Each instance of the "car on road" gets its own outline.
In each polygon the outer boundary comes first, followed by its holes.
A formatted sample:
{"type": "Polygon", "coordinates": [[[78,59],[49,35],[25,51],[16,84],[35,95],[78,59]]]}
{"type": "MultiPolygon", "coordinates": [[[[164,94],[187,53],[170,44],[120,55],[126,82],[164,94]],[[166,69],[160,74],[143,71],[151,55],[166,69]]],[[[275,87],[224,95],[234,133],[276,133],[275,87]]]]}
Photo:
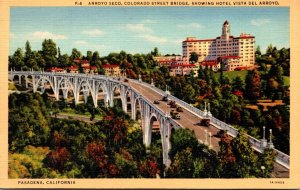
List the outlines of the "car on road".
{"type": "Polygon", "coordinates": [[[210,119],[205,119],[205,118],[201,120],[200,123],[201,126],[209,127],[210,125],[210,119]]]}
{"type": "Polygon", "coordinates": [[[215,137],[220,138],[224,137],[225,134],[226,136],[227,131],[225,130],[220,130],[220,132],[219,130],[215,136],[214,134],[215,137]]]}
{"type": "Polygon", "coordinates": [[[166,95],[167,96],[163,96],[162,101],[163,101],[167,102],[168,100],[168,96],[166,95]]]}
{"type": "Polygon", "coordinates": [[[173,119],[175,119],[179,120],[180,118],[180,117],[179,113],[174,110],[172,110],[171,109],[170,114],[173,119]]]}
{"type": "Polygon", "coordinates": [[[157,100],[153,100],[155,101],[152,103],[156,104],[160,104],[161,103],[157,100]]]}
{"type": "Polygon", "coordinates": [[[171,108],[177,108],[177,106],[175,102],[176,101],[170,101],[169,105],[170,105],[171,108]]]}
{"type": "Polygon", "coordinates": [[[176,111],[179,112],[183,112],[183,108],[181,107],[177,107],[176,111]]]}

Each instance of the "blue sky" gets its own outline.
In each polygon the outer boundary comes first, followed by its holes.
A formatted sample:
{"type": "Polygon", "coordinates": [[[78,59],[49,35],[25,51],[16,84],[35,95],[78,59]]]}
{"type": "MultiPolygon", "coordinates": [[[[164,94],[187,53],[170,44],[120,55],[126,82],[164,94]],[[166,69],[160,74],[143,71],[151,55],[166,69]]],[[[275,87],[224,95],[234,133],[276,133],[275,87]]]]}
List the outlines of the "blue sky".
{"type": "Polygon", "coordinates": [[[280,48],[285,47],[289,47],[289,7],[179,7],[13,7],[10,11],[10,55],[19,47],[24,49],[26,39],[30,42],[33,50],[40,50],[42,42],[45,38],[52,38],[60,48],[62,53],[71,53],[72,48],[77,48],[85,55],[87,50],[98,51],[102,57],[111,52],[117,52],[124,50],[129,53],[149,53],[154,47],[158,47],[159,51],[164,54],[182,54],[181,42],[189,36],[193,36],[200,39],[214,38],[221,35],[221,27],[225,20],[229,21],[231,28],[231,35],[238,36],[243,32],[256,36],[256,45],[260,45],[263,52],[270,43],[280,48]]]}

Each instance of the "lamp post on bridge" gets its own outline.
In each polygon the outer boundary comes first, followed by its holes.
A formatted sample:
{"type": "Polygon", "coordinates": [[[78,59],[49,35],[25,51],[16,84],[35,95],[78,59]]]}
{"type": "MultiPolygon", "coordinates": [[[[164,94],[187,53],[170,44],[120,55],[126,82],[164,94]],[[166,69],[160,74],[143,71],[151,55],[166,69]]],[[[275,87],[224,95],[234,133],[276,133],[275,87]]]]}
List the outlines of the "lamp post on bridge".
{"type": "Polygon", "coordinates": [[[210,111],[210,103],[208,103],[208,113],[207,114],[208,116],[212,116],[211,112],[210,111]]]}
{"type": "Polygon", "coordinates": [[[212,135],[210,131],[209,133],[209,147],[211,150],[213,146],[212,145],[211,139],[212,135]]]}
{"type": "Polygon", "coordinates": [[[267,146],[267,141],[265,137],[265,131],[266,127],[264,125],[263,127],[263,139],[261,141],[261,146],[262,148],[266,148],[267,146]]]}
{"type": "Polygon", "coordinates": [[[205,117],[207,114],[207,110],[206,106],[207,102],[205,101],[204,100],[205,106],[204,113],[205,117]]]}
{"type": "Polygon", "coordinates": [[[268,146],[270,149],[274,148],[274,145],[272,141],[272,129],[268,130],[270,131],[270,143],[269,141],[268,146]]]}
{"type": "Polygon", "coordinates": [[[207,137],[208,133],[206,129],[205,131],[205,139],[204,144],[208,145],[208,141],[207,137]]]}
{"type": "Polygon", "coordinates": [[[166,85],[166,89],[165,93],[168,95],[170,95],[170,91],[169,90],[168,85],[166,85]]]}
{"type": "Polygon", "coordinates": [[[140,73],[138,76],[139,77],[139,81],[141,84],[142,81],[140,73]]]}
{"type": "Polygon", "coordinates": [[[151,87],[154,87],[153,77],[152,79],[151,77],[151,87]]]}

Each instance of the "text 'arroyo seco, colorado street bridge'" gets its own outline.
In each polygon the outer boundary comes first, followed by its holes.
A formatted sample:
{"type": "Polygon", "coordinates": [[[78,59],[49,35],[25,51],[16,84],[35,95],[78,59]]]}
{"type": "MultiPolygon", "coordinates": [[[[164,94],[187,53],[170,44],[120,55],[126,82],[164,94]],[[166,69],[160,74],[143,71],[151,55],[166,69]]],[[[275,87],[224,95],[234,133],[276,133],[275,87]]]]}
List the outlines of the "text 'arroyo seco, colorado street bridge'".
{"type": "MultiPolygon", "coordinates": [[[[162,90],[156,88],[153,82],[150,84],[142,82],[141,79],[137,80],[121,78],[113,78],[101,75],[74,74],[68,73],[58,73],[27,71],[9,71],[9,79],[12,80],[18,78],[20,84],[23,79],[27,88],[31,87],[35,93],[39,90],[43,92],[47,88],[51,88],[54,94],[55,99],[59,100],[61,94],[64,99],[68,99],[68,93],[74,97],[75,104],[79,103],[79,97],[83,95],[85,103],[90,95],[96,108],[101,93],[105,106],[113,107],[114,103],[114,94],[117,90],[120,96],[123,111],[127,112],[127,105],[131,104],[131,118],[136,121],[136,116],[137,110],[140,110],[142,120],[143,142],[146,146],[150,146],[153,123],[158,122],[161,136],[163,153],[163,163],[168,166],[169,164],[168,153],[170,149],[170,138],[172,129],[185,128],[189,128],[195,131],[196,136],[199,141],[208,145],[215,150],[218,150],[218,139],[213,139],[211,134],[220,130],[226,130],[228,134],[234,137],[238,134],[237,129],[213,117],[208,108],[202,111],[179,99],[162,90]],[[184,115],[181,120],[175,120],[167,114],[167,106],[162,104],[158,105],[152,101],[167,95],[168,99],[174,101],[185,110],[184,115]],[[203,118],[210,119],[211,128],[205,129],[194,126],[203,118]]],[[[276,162],[282,166],[289,170],[290,164],[290,157],[273,147],[271,135],[268,142],[263,134],[263,139],[259,140],[249,136],[250,141],[256,151],[262,153],[265,148],[273,148],[277,153],[276,162]]]]}

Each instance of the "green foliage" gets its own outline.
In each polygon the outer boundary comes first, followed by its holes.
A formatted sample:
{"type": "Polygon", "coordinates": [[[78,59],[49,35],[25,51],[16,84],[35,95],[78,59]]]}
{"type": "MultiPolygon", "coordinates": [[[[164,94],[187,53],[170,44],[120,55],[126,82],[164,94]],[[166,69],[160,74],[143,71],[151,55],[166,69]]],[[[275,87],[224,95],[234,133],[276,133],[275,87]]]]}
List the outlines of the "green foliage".
{"type": "Polygon", "coordinates": [[[198,61],[198,54],[195,52],[191,52],[190,54],[189,61],[192,63],[197,63],[198,61]]]}
{"type": "Polygon", "coordinates": [[[45,106],[43,100],[39,94],[27,95],[29,94],[10,94],[9,115],[9,136],[10,150],[14,151],[18,151],[22,150],[25,146],[30,145],[43,145],[47,143],[49,139],[50,130],[47,118],[48,113],[45,106]],[[19,106],[19,102],[22,102],[20,108],[19,106]]]}
{"type": "Polygon", "coordinates": [[[254,177],[255,175],[255,165],[258,159],[256,154],[255,154],[251,144],[250,145],[249,138],[244,131],[240,131],[236,138],[233,139],[231,143],[232,148],[232,152],[236,159],[235,167],[236,169],[236,173],[237,177],[245,178],[254,177]]]}
{"type": "Polygon", "coordinates": [[[119,169],[119,176],[126,178],[129,178],[138,177],[138,167],[137,162],[134,161],[133,157],[130,153],[123,149],[122,150],[121,148],[120,153],[115,153],[115,163],[116,165],[119,169]]]}
{"type": "Polygon", "coordinates": [[[9,178],[34,178],[36,177],[47,176],[49,171],[45,170],[44,171],[42,167],[43,165],[43,160],[46,156],[49,151],[49,147],[36,147],[29,145],[24,148],[23,152],[19,153],[15,153],[9,154],[8,173],[9,178]]]}
{"type": "Polygon", "coordinates": [[[45,59],[46,67],[53,67],[58,66],[57,58],[56,57],[57,53],[57,49],[56,45],[52,39],[45,39],[42,44],[42,54],[44,61],[45,59]]]}
{"type": "Polygon", "coordinates": [[[270,175],[273,170],[274,166],[274,162],[276,157],[276,152],[272,149],[265,149],[263,153],[259,155],[258,160],[256,165],[257,169],[257,176],[264,177],[262,178],[271,177],[270,175]]]}
{"type": "Polygon", "coordinates": [[[172,147],[170,151],[170,156],[173,157],[175,156],[176,152],[180,152],[182,150],[186,149],[187,147],[191,147],[194,151],[197,146],[198,142],[195,135],[191,130],[187,129],[177,129],[171,136],[171,140],[172,147]]]}
{"type": "Polygon", "coordinates": [[[23,69],[24,65],[25,67],[24,58],[24,53],[21,48],[18,48],[11,57],[9,61],[9,67],[11,68],[15,68],[13,69],[19,70],[23,69]]]}
{"type": "MultiPolygon", "coordinates": [[[[185,149],[181,149],[183,150],[177,152],[175,155],[169,170],[168,173],[169,177],[176,178],[192,178],[194,173],[195,168],[194,167],[194,161],[192,152],[191,148],[187,148],[185,149]]],[[[197,168],[197,172],[195,173],[199,173],[199,165],[202,163],[197,162],[196,164],[197,168]]]]}
{"type": "Polygon", "coordinates": [[[81,52],[75,48],[73,48],[71,54],[70,58],[73,62],[74,59],[80,59],[82,56],[81,52]]]}
{"type": "Polygon", "coordinates": [[[260,88],[261,82],[260,73],[256,70],[250,70],[252,71],[248,71],[245,81],[246,85],[245,87],[246,95],[249,100],[257,100],[260,96],[260,88]]]}

